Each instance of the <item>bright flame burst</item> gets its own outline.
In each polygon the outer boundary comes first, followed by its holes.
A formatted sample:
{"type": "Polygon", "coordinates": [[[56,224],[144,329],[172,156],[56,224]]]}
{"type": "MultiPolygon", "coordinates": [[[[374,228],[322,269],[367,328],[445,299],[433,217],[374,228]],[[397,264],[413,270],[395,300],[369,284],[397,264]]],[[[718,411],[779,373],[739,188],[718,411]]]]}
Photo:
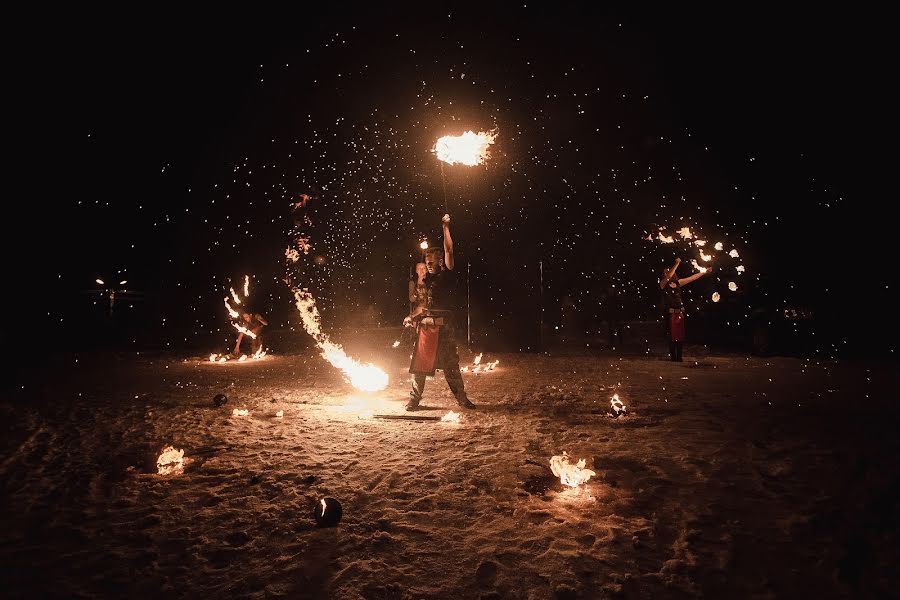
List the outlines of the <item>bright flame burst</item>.
{"type": "Polygon", "coordinates": [[[594,471],[584,468],[586,463],[585,459],[581,459],[574,465],[569,462],[569,458],[565,450],[561,456],[553,456],[550,460],[550,464],[552,473],[560,478],[561,483],[573,488],[588,481],[593,476],[597,474],[594,471]]]}
{"type": "Polygon", "coordinates": [[[618,394],[614,394],[611,400],[611,407],[615,416],[618,416],[626,413],[626,408],[623,402],[619,398],[618,394]]]}
{"type": "Polygon", "coordinates": [[[237,330],[247,335],[252,339],[256,339],[256,334],[251,331],[243,326],[236,323],[232,323],[233,327],[237,330]]]}
{"type": "Polygon", "coordinates": [[[304,328],[322,350],[321,355],[331,364],[342,371],[350,383],[359,390],[371,392],[383,390],[388,384],[388,376],[383,370],[372,364],[363,364],[353,359],[346,354],[340,345],[333,343],[321,329],[321,321],[315,302],[315,298],[306,290],[294,289],[295,303],[297,308],[300,312],[304,328]]]}
{"type": "Polygon", "coordinates": [[[166,446],[157,460],[157,464],[158,474],[165,475],[183,472],[184,466],[184,450],[177,450],[172,446],[166,446]]]}
{"type": "Polygon", "coordinates": [[[245,274],[244,291],[244,295],[245,297],[249,297],[249,276],[245,274]]]}
{"type": "Polygon", "coordinates": [[[692,259],[691,263],[694,268],[695,269],[700,272],[705,273],[706,273],[708,269],[707,268],[700,265],[696,260],[697,259],[692,259]]]}
{"type": "Polygon", "coordinates": [[[472,166],[484,163],[489,158],[489,146],[494,143],[496,136],[495,132],[480,132],[476,134],[470,130],[459,136],[443,136],[437,140],[432,150],[436,155],[438,159],[451,164],[459,163],[472,166]]]}
{"type": "Polygon", "coordinates": [[[225,298],[224,299],[224,303],[227,310],[229,314],[232,318],[237,318],[239,317],[239,313],[231,307],[227,297],[225,298]]]}
{"type": "Polygon", "coordinates": [[[235,291],[233,287],[229,289],[232,296],[232,297],[237,305],[241,305],[242,304],[240,299],[238,295],[235,291]]]}
{"type": "Polygon", "coordinates": [[[441,422],[447,422],[460,423],[460,415],[454,411],[450,411],[441,418],[441,422]]]}
{"type": "Polygon", "coordinates": [[[712,295],[712,301],[715,302],[719,302],[721,297],[720,298],[720,294],[718,292],[714,292],[712,295]]]}

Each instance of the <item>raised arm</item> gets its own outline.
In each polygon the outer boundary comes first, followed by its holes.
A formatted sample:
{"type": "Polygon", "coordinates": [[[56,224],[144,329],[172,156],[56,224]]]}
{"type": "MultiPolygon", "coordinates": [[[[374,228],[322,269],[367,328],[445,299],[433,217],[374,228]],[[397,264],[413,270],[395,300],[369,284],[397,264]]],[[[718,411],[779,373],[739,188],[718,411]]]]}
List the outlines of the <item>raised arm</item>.
{"type": "Polygon", "coordinates": [[[686,278],[679,279],[679,285],[683,286],[692,282],[707,274],[707,273],[711,271],[711,267],[708,267],[706,271],[701,271],[694,274],[686,278]]]}
{"type": "Polygon", "coordinates": [[[444,266],[449,270],[453,270],[454,268],[453,243],[450,232],[449,226],[450,222],[450,218],[449,214],[445,214],[442,219],[443,231],[444,262],[444,266]]]}
{"type": "Polygon", "coordinates": [[[660,281],[659,284],[660,289],[664,289],[669,282],[674,276],[677,269],[681,262],[681,258],[676,258],[675,262],[668,272],[664,276],[660,281]]]}

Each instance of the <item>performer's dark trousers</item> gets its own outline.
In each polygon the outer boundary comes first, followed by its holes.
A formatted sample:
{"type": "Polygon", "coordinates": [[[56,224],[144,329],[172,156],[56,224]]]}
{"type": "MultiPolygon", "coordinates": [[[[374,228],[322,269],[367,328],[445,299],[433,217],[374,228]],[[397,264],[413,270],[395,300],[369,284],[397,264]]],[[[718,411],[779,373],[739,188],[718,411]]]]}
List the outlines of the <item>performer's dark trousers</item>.
{"type": "MultiPolygon", "coordinates": [[[[460,372],[458,355],[454,329],[450,324],[442,330],[438,347],[437,368],[442,369],[449,388],[458,402],[464,402],[467,398],[462,377],[460,372]]],[[[412,382],[412,388],[410,392],[410,404],[414,406],[420,402],[425,388],[426,374],[414,374],[412,382]]]]}

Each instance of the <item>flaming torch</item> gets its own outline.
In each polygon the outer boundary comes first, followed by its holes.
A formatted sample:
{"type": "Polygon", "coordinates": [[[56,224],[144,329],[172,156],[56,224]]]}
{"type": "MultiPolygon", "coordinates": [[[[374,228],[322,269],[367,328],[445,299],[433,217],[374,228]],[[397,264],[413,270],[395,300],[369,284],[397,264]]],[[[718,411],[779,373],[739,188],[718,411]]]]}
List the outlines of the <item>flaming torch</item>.
{"type": "Polygon", "coordinates": [[[470,130],[459,136],[444,136],[438,139],[432,149],[438,159],[451,165],[459,163],[470,166],[482,164],[489,158],[489,147],[495,142],[496,132],[480,132],[476,134],[470,130]]]}

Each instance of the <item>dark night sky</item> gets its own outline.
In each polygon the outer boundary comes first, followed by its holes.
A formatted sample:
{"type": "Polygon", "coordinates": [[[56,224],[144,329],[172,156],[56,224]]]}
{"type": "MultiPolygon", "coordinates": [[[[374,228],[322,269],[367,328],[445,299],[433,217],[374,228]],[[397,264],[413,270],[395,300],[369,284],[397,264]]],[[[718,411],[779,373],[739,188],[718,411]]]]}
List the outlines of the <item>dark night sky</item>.
{"type": "MultiPolygon", "coordinates": [[[[259,307],[283,324],[292,311],[282,276],[289,204],[300,192],[317,195],[315,245],[327,259],[320,299],[324,315],[359,313],[370,303],[391,324],[403,313],[404,277],[422,234],[437,242],[443,200],[439,162],[427,151],[439,135],[497,128],[500,137],[486,166],[443,170],[461,261],[471,261],[478,322],[530,348],[530,336],[514,334],[518,323],[533,322],[538,260],[544,264],[549,321],[558,317],[558,299],[571,294],[585,316],[595,312],[599,282],[611,274],[627,291],[631,316],[654,315],[656,268],[675,257],[675,249],[640,239],[655,226],[689,226],[740,249],[748,286],[790,303],[808,302],[826,314],[862,313],[833,335],[860,345],[872,324],[887,317],[891,283],[882,264],[893,235],[875,182],[884,165],[871,140],[879,130],[886,43],[866,15],[762,13],[758,8],[735,13],[657,13],[629,16],[570,9],[551,14],[521,4],[499,14],[390,15],[346,10],[295,19],[280,15],[218,23],[153,16],[116,29],[81,14],[76,26],[50,27],[24,68],[34,114],[32,198],[24,208],[34,248],[18,266],[38,299],[27,302],[30,329],[77,334],[97,318],[85,294],[95,277],[122,278],[144,293],[133,330],[136,346],[223,338],[231,334],[220,302],[232,277],[254,274],[259,307]]],[[[701,310],[733,278],[721,272],[721,280],[701,278],[692,301],[701,310]]]]}

